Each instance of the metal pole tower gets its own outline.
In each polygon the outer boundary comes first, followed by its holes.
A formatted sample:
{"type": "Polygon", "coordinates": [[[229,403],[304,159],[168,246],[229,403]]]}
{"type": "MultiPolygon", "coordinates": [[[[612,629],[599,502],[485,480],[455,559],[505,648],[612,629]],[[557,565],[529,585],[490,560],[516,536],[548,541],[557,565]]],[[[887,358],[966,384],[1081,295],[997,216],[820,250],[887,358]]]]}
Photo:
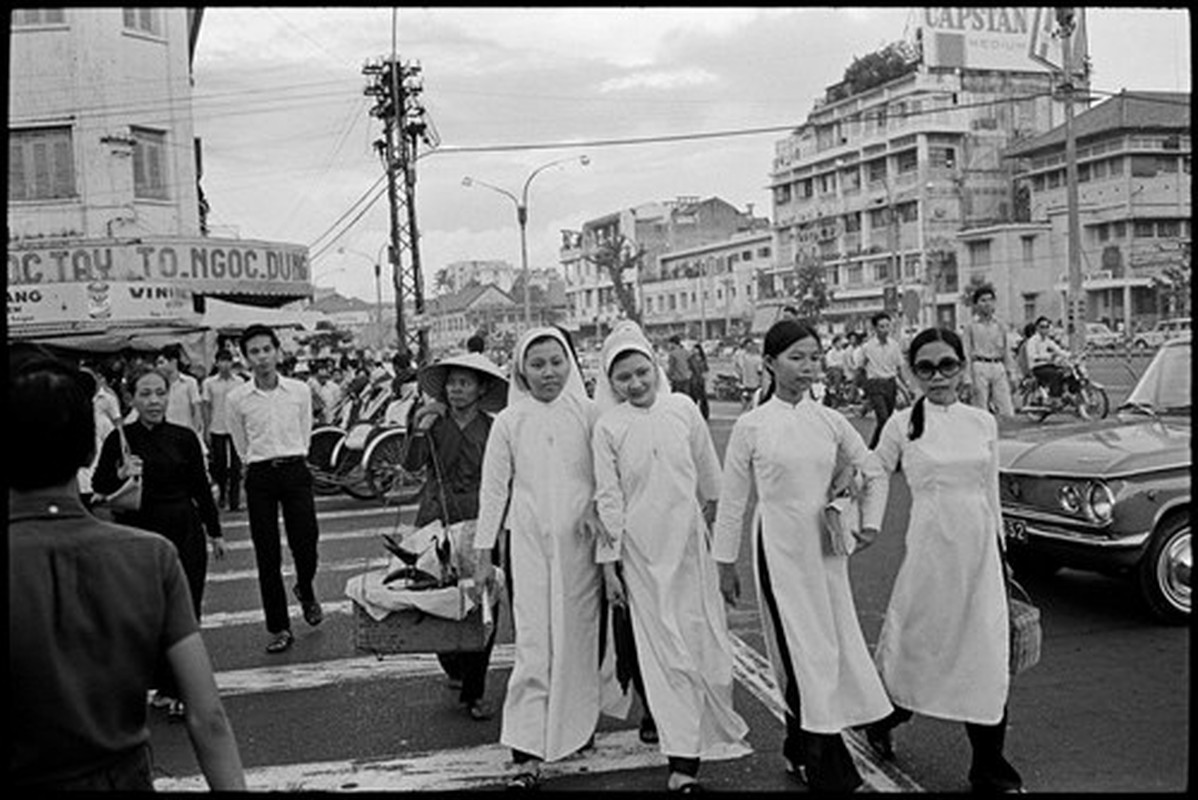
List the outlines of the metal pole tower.
{"type": "Polygon", "coordinates": [[[1078,179],[1073,105],[1076,86],[1075,81],[1073,50],[1073,35],[1076,29],[1076,16],[1080,9],[1069,7],[1060,7],[1055,10],[1062,43],[1062,80],[1060,88],[1065,103],[1066,185],[1068,238],[1067,243],[1068,282],[1066,318],[1070,349],[1075,353],[1081,353],[1085,345],[1084,313],[1085,303],[1081,265],[1081,248],[1078,203],[1078,179]]]}
{"type": "Polygon", "coordinates": [[[384,136],[374,143],[387,172],[391,244],[388,250],[395,292],[397,349],[410,357],[417,366],[428,362],[427,328],[421,323],[424,312],[423,286],[415,198],[417,148],[420,141],[434,148],[439,142],[418,99],[422,90],[419,64],[404,63],[394,56],[364,65],[363,73],[373,81],[363,90],[366,95],[375,97],[377,101],[370,114],[383,120],[384,136]],[[405,304],[410,303],[414,316],[412,321],[405,319],[405,304]],[[405,265],[404,252],[408,254],[405,265]]]}

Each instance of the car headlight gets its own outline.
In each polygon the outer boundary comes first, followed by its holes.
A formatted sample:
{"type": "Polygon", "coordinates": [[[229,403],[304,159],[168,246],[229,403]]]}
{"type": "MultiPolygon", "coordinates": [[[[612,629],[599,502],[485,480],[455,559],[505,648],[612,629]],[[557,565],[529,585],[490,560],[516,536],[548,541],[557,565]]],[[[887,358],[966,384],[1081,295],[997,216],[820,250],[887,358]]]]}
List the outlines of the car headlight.
{"type": "Polygon", "coordinates": [[[1064,484],[1059,488],[1057,493],[1058,501],[1063,509],[1068,512],[1076,514],[1081,511],[1082,505],[1082,500],[1081,495],[1073,484],[1064,484]]]}
{"type": "Polygon", "coordinates": [[[1087,495],[1089,514],[1095,521],[1104,524],[1109,523],[1113,517],[1115,502],[1114,493],[1106,483],[1096,480],[1089,485],[1087,495]]]}

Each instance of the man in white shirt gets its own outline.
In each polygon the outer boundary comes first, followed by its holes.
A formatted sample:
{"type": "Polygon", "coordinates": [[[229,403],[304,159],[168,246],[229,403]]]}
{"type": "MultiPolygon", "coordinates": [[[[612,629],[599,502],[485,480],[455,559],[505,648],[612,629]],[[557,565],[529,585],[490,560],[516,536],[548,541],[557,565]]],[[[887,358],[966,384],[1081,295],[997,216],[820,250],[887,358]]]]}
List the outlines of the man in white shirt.
{"type": "Polygon", "coordinates": [[[342,397],[342,390],[338,383],[332,379],[330,366],[327,361],[322,361],[317,365],[313,389],[314,394],[318,398],[321,411],[318,418],[323,424],[334,424],[334,410],[342,397]]]}
{"type": "Polygon", "coordinates": [[[218,505],[231,511],[238,511],[240,506],[241,463],[229,432],[227,408],[227,396],[231,390],[245,382],[233,372],[233,354],[222,348],[215,356],[217,373],[204,379],[201,390],[206,419],[207,442],[211,456],[211,472],[219,491],[218,505]]]}
{"type": "Polygon", "coordinates": [[[971,387],[971,405],[988,411],[992,399],[999,415],[1010,419],[1014,414],[1011,387],[1015,382],[1016,369],[1008,338],[1008,327],[994,317],[996,294],[990,285],[983,285],[974,290],[972,298],[976,319],[966,324],[963,339],[966,358],[965,378],[971,387]]]}
{"type": "Polygon", "coordinates": [[[166,414],[166,421],[192,429],[204,440],[204,417],[201,393],[197,379],[182,370],[183,352],[180,344],[170,344],[163,348],[156,360],[156,367],[166,376],[168,383],[168,396],[166,414]]]}
{"type": "Polygon", "coordinates": [[[264,325],[251,325],[242,334],[239,345],[252,373],[252,380],[231,390],[227,397],[229,430],[238,453],[246,467],[246,502],[266,625],[271,638],[266,647],[267,653],[282,653],[294,642],[290,626],[290,615],[281,572],[281,554],[278,517],[281,506],[284,518],[288,545],[295,566],[297,582],[293,588],[306,622],[314,626],[321,623],[324,614],[313,590],[318,560],[318,536],[312,477],[306,461],[312,427],[312,393],[304,382],[279,374],[279,340],[272,329],[264,325]]]}
{"type": "Polygon", "coordinates": [[[1036,333],[1029,338],[1025,344],[1025,355],[1029,368],[1040,384],[1048,387],[1050,396],[1055,398],[1061,395],[1062,384],[1066,384],[1071,392],[1076,392],[1078,388],[1076,380],[1066,374],[1065,369],[1056,361],[1069,359],[1069,352],[1056,343],[1051,336],[1051,323],[1047,317],[1041,316],[1036,321],[1036,333]]]}
{"type": "Polygon", "coordinates": [[[869,446],[872,450],[877,444],[883,427],[895,410],[898,387],[901,385],[908,395],[912,395],[905,377],[903,356],[899,343],[890,336],[892,322],[888,314],[880,312],[873,316],[872,323],[875,333],[862,347],[862,357],[865,376],[864,392],[866,404],[873,410],[876,423],[869,446]]]}

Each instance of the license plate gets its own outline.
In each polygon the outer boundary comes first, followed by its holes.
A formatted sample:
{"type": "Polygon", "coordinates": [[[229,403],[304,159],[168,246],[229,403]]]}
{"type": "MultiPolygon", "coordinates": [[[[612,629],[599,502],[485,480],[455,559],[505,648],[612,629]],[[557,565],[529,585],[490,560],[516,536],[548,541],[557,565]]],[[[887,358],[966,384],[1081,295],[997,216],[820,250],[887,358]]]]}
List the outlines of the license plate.
{"type": "Polygon", "coordinates": [[[1003,518],[1003,526],[1005,537],[1009,540],[1019,542],[1026,542],[1027,538],[1027,531],[1026,524],[1020,520],[1003,518]]]}

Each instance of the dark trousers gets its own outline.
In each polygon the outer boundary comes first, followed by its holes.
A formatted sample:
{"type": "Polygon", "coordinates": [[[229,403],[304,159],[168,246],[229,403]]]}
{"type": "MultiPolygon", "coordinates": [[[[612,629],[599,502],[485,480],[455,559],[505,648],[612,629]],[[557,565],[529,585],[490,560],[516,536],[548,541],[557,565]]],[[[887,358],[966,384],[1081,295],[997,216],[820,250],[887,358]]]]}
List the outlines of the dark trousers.
{"type": "MultiPolygon", "coordinates": [[[[1005,706],[1000,722],[994,725],[986,725],[974,723],[964,723],[972,751],[972,758],[969,773],[969,780],[975,791],[988,792],[999,792],[1016,789],[1022,786],[1021,776],[1005,758],[1003,754],[1008,717],[1005,706]]],[[[888,731],[910,720],[914,713],[907,709],[895,706],[895,710],[887,718],[868,725],[871,729],[888,731]]]]}
{"type": "Polygon", "coordinates": [[[1066,369],[1056,364],[1045,364],[1033,368],[1032,372],[1039,384],[1047,386],[1050,396],[1055,398],[1061,396],[1063,386],[1067,388],[1072,392],[1078,392],[1078,383],[1066,369]]]}
{"type": "Polygon", "coordinates": [[[474,652],[446,653],[438,654],[438,659],[444,671],[450,678],[459,679],[462,683],[459,699],[462,704],[470,705],[482,699],[485,691],[487,673],[498,626],[494,624],[483,650],[474,652]]]}
{"type": "Polygon", "coordinates": [[[210,466],[213,480],[218,485],[220,501],[227,501],[229,510],[237,511],[240,505],[241,463],[233,444],[231,435],[214,433],[211,436],[211,447],[210,466]]]}
{"type": "Polygon", "coordinates": [[[841,734],[824,734],[807,731],[801,728],[800,698],[791,660],[792,656],[781,624],[776,600],[771,587],[763,545],[759,542],[758,559],[762,591],[775,626],[774,634],[779,648],[779,658],[784,666],[786,687],[784,692],[786,735],[783,745],[783,756],[794,765],[802,765],[805,769],[808,786],[813,791],[850,792],[862,785],[863,781],[844,742],[841,734]]]}
{"type": "Polygon", "coordinates": [[[246,496],[249,521],[267,630],[272,634],[290,629],[288,602],[281,572],[281,547],[278,515],[281,506],[288,544],[296,570],[296,591],[302,601],[315,599],[313,586],[318,560],[318,530],[312,486],[312,476],[303,457],[280,463],[253,463],[248,466],[246,478],[246,496]]]}
{"type": "Polygon", "coordinates": [[[706,379],[704,375],[694,375],[691,379],[690,390],[689,394],[698,406],[702,416],[706,420],[710,418],[709,405],[706,386],[706,379]]]}
{"type": "Polygon", "coordinates": [[[870,449],[875,448],[879,439],[883,428],[886,422],[895,410],[897,390],[897,382],[895,378],[866,378],[864,388],[864,396],[866,404],[874,413],[876,424],[869,445],[870,449]]]}

